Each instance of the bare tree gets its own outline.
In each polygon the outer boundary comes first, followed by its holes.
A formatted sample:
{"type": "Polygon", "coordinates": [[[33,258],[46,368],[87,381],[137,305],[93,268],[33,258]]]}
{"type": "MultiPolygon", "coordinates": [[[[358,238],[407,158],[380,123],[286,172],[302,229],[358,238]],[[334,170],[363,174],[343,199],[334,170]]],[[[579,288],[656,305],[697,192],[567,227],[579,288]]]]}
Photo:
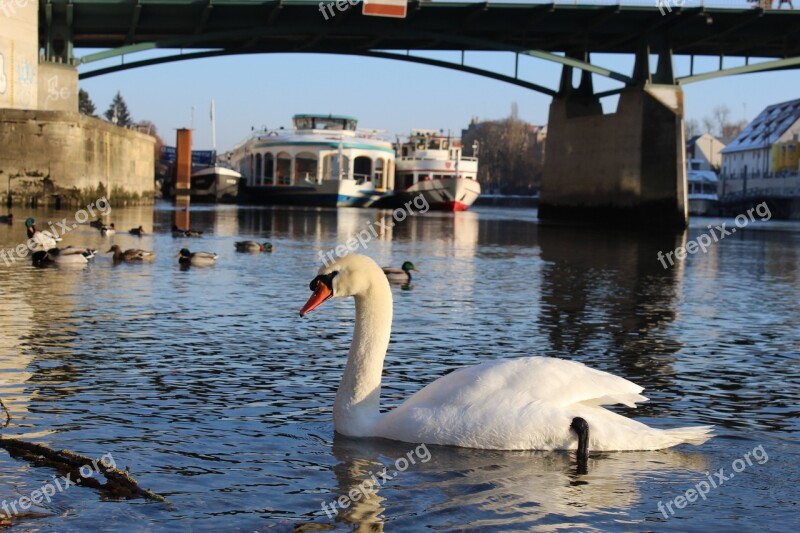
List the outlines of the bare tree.
{"type": "Polygon", "coordinates": [[[479,179],[487,189],[499,189],[507,193],[523,193],[539,187],[543,166],[543,144],[537,137],[538,127],[530,124],[518,118],[518,106],[513,104],[509,118],[500,120],[480,122],[474,119],[462,136],[466,154],[470,154],[470,148],[475,140],[479,141],[480,148],[479,179]]]}

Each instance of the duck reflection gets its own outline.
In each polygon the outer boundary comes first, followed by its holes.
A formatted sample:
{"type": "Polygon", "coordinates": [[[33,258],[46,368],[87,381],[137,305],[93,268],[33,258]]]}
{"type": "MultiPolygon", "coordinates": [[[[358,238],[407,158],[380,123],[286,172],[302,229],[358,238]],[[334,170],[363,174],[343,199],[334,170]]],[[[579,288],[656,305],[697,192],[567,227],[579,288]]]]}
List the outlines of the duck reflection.
{"type": "Polygon", "coordinates": [[[347,524],[355,531],[383,531],[388,517],[404,517],[406,502],[428,501],[425,513],[453,516],[450,529],[472,528],[478,520],[483,528],[529,525],[530,529],[553,529],[553,524],[560,522],[575,527],[590,527],[581,522],[581,517],[591,517],[599,512],[623,514],[641,502],[639,484],[644,477],[673,475],[680,471],[705,472],[709,464],[705,456],[672,450],[601,454],[590,457],[588,475],[577,474],[572,454],[557,452],[477,450],[426,445],[427,456],[415,453],[420,445],[376,439],[352,439],[336,434],[332,452],[339,462],[334,468],[336,483],[335,493],[329,496],[321,507],[327,508],[328,517],[347,524]],[[416,461],[400,473],[397,462],[406,457],[416,457],[416,461]],[[392,479],[383,480],[379,474],[387,467],[392,479]]]}

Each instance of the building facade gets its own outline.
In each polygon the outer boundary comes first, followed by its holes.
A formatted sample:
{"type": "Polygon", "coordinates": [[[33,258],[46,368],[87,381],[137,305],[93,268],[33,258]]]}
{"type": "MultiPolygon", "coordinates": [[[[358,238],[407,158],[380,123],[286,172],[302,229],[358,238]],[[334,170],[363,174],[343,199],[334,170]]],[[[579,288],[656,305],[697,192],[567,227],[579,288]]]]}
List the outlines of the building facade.
{"type": "Polygon", "coordinates": [[[722,150],[722,165],[721,196],[737,195],[752,196],[792,196],[800,192],[800,181],[798,151],[800,147],[800,99],[767,106],[728,146],[722,150]]]}

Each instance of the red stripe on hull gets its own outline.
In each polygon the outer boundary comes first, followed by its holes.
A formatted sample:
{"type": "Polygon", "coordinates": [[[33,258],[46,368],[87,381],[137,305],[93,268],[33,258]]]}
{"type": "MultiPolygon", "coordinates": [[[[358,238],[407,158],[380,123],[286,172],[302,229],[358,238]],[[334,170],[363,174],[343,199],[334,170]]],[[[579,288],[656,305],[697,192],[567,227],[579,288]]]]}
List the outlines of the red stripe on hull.
{"type": "Polygon", "coordinates": [[[430,204],[430,208],[437,211],[447,211],[451,212],[466,211],[470,206],[464,203],[456,201],[449,201],[447,202],[438,202],[430,204]]]}

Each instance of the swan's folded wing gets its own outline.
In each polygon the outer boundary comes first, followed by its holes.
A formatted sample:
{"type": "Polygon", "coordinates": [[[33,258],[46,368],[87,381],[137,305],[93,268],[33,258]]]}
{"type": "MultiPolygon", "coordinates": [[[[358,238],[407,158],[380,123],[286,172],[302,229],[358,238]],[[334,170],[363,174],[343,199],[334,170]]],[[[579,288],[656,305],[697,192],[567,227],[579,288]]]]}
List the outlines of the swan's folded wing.
{"type": "Polygon", "coordinates": [[[507,403],[518,406],[536,402],[547,402],[562,406],[580,403],[587,405],[607,405],[619,403],[632,407],[648,398],[641,395],[643,388],[623,378],[601,371],[590,368],[579,362],[543,357],[530,357],[521,359],[497,360],[457,370],[428,385],[410,398],[406,403],[417,406],[430,405],[473,405],[486,402],[507,403]]]}

